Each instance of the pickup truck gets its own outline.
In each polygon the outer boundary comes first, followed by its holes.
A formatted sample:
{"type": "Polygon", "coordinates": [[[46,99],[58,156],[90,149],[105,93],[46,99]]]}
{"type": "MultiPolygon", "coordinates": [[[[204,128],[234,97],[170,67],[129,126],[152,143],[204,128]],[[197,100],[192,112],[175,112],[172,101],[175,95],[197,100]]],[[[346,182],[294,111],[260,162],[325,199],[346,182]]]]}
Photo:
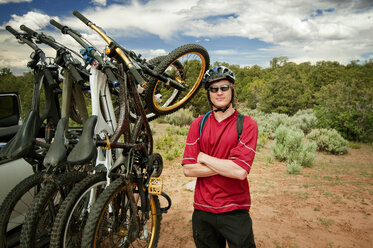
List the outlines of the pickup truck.
{"type": "MultiPolygon", "coordinates": [[[[7,93],[0,93],[0,149],[14,136],[19,128],[22,124],[22,115],[19,95],[14,92],[9,92],[7,93]]],[[[0,158],[0,202],[1,204],[9,192],[21,181],[33,173],[32,166],[23,159],[11,160],[0,158]]],[[[13,223],[21,223],[24,221],[16,222],[13,220],[23,218],[22,213],[18,216],[12,216],[8,226],[8,230],[11,230],[17,227],[16,224],[10,224],[13,223]]],[[[26,199],[27,203],[31,203],[32,199],[30,196],[30,199],[26,199]]],[[[25,209],[21,209],[21,212],[26,213],[27,209],[25,206],[25,209]]]]}

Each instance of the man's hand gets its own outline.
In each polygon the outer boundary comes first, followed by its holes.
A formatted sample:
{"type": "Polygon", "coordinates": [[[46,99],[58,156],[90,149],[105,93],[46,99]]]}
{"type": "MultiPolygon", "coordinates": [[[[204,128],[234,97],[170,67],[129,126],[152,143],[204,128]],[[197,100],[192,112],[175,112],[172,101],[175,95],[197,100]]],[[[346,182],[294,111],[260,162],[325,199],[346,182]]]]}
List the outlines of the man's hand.
{"type": "Polygon", "coordinates": [[[241,180],[243,180],[247,178],[248,172],[244,169],[231,160],[227,159],[222,159],[216,158],[202,152],[201,151],[198,155],[197,160],[198,163],[204,165],[217,173],[223,176],[241,180]]]}

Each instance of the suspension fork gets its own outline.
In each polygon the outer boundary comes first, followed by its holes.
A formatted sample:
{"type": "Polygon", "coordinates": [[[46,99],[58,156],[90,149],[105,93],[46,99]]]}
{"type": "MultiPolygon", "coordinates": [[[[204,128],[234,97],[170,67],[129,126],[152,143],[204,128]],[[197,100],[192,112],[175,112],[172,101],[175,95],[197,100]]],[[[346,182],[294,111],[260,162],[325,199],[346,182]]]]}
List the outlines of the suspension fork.
{"type": "Polygon", "coordinates": [[[132,183],[128,175],[124,179],[126,186],[127,193],[132,214],[131,213],[130,224],[130,231],[128,236],[128,240],[131,244],[136,239],[140,230],[140,221],[138,213],[137,204],[134,196],[132,183]]]}

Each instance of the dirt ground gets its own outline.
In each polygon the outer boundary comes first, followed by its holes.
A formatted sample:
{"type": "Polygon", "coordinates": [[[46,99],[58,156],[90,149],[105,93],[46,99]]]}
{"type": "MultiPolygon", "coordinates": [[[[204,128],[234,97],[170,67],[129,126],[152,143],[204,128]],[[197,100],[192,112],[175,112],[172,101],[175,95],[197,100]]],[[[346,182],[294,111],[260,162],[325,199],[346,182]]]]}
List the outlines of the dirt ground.
{"type": "MultiPolygon", "coordinates": [[[[271,143],[268,144],[257,152],[255,160],[248,178],[252,197],[252,206],[250,211],[253,222],[254,234],[257,247],[334,247],[373,247],[373,145],[360,144],[360,149],[350,149],[348,154],[341,156],[317,153],[313,168],[303,168],[301,175],[290,175],[286,173],[286,165],[275,160],[272,156],[270,147],[271,143]]],[[[180,163],[181,158],[170,161],[164,160],[164,169],[162,175],[164,182],[164,191],[168,193],[172,199],[172,208],[163,216],[160,239],[158,244],[159,248],[179,247],[184,248],[195,247],[193,242],[191,220],[193,209],[193,192],[186,189],[186,184],[194,179],[184,177],[180,163]]]]}

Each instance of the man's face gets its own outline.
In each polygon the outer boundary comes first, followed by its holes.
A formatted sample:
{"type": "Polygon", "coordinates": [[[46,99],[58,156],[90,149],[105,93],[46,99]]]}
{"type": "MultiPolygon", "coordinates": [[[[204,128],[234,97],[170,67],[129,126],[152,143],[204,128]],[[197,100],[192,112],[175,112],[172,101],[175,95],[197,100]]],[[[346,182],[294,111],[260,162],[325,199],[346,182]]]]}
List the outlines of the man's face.
{"type": "Polygon", "coordinates": [[[232,85],[228,80],[224,79],[217,82],[212,83],[209,87],[209,94],[211,102],[213,103],[215,107],[220,108],[224,108],[231,102],[232,94],[232,85]]]}

